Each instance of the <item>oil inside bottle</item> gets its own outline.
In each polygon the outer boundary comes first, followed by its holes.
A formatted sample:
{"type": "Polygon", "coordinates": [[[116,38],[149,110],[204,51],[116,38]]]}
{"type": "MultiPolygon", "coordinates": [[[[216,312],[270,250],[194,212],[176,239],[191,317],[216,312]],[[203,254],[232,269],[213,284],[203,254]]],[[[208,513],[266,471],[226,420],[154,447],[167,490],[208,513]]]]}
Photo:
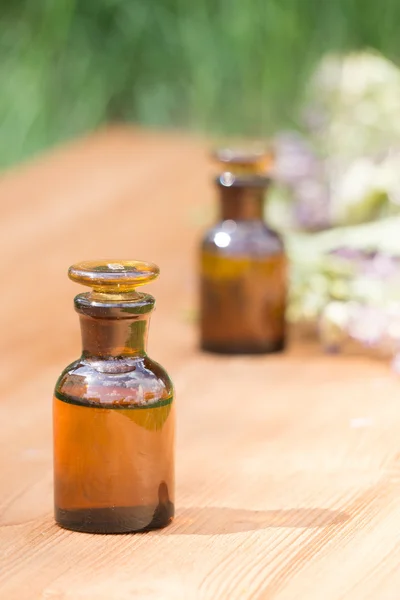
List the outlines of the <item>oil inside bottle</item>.
{"type": "Polygon", "coordinates": [[[64,527],[82,531],[99,533],[141,531],[165,526],[174,516],[173,492],[174,478],[171,457],[174,435],[174,404],[171,397],[163,399],[150,406],[104,406],[83,405],[80,399],[58,394],[54,397],[55,427],[55,448],[57,483],[55,500],[57,521],[61,521],[64,527]]]}

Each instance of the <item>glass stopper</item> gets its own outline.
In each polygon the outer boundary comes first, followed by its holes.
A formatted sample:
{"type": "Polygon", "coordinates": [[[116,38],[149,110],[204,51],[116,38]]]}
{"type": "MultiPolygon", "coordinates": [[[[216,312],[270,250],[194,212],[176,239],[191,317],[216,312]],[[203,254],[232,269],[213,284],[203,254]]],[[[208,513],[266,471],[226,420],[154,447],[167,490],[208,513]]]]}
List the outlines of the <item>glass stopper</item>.
{"type": "Polygon", "coordinates": [[[218,163],[223,171],[229,171],[236,174],[262,174],[269,173],[273,164],[274,160],[273,154],[271,150],[264,147],[255,147],[251,148],[221,148],[214,151],[213,154],[214,161],[218,163]]]}
{"type": "Polygon", "coordinates": [[[159,276],[159,268],[156,264],[141,261],[112,259],[113,260],[101,260],[85,261],[77,263],[71,266],[68,271],[68,275],[71,280],[91,288],[96,292],[115,294],[133,292],[136,287],[147,284],[159,276]]]}

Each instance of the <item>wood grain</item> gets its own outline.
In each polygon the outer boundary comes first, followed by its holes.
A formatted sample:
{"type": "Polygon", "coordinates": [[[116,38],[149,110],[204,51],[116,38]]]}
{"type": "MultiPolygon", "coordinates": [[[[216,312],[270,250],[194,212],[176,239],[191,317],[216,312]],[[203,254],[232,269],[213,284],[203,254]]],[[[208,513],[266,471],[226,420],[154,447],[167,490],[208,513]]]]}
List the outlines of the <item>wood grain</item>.
{"type": "Polygon", "coordinates": [[[7,600],[94,600],[157,599],[397,600],[400,596],[398,529],[400,525],[400,385],[386,364],[365,357],[324,357],[317,349],[294,341],[285,356],[216,358],[198,352],[194,315],[196,304],[196,254],[199,237],[213,215],[213,198],[205,143],[179,135],[149,133],[117,127],[94,135],[3,175],[0,180],[1,214],[0,235],[2,295],[0,433],[0,598],[7,600]],[[73,261],[109,256],[141,258],[159,263],[162,276],[151,288],[158,301],[150,332],[150,354],[167,368],[174,380],[178,397],[177,518],[167,530],[140,535],[100,536],[61,531],[52,521],[51,395],[58,373],[80,353],[79,325],[71,301],[79,289],[67,279],[66,270],[73,261]]]}

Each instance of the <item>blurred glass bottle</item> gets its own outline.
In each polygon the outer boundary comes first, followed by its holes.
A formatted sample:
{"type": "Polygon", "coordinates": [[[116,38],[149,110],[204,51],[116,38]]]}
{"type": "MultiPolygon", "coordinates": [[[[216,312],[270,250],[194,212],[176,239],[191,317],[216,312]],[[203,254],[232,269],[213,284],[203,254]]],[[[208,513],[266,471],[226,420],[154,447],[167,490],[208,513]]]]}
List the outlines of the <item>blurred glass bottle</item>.
{"type": "Polygon", "coordinates": [[[151,295],[136,292],[135,288],[154,279],[160,270],[155,265],[136,261],[89,261],[72,266],[68,273],[72,280],[93,288],[92,292],[75,296],[75,308],[80,318],[83,348],[82,356],[63,371],[56,385],[53,408],[54,430],[54,472],[55,518],[59,525],[72,530],[99,533],[120,533],[160,528],[168,524],[174,515],[174,408],[172,383],[164,369],[146,355],[146,347],[149,316],[155,301],[151,295]]]}
{"type": "Polygon", "coordinates": [[[208,231],[203,239],[201,253],[201,274],[200,323],[201,349],[223,353],[265,353],[281,351],[285,345],[286,265],[284,246],[280,236],[266,225],[263,220],[264,195],[269,183],[269,178],[259,175],[237,175],[227,172],[217,177],[216,182],[220,197],[220,222],[208,231]]]}

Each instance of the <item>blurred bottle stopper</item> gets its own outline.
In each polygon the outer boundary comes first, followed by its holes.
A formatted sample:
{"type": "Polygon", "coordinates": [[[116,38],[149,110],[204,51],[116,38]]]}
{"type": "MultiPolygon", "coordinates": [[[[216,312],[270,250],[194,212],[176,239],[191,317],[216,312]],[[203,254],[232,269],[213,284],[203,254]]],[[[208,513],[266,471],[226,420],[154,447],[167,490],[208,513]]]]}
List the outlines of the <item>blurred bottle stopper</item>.
{"type": "Polygon", "coordinates": [[[272,149],[262,145],[253,145],[248,147],[230,147],[218,148],[212,152],[212,157],[217,165],[219,172],[230,172],[236,175],[249,174],[254,174],[261,175],[270,174],[274,163],[274,154],[272,149]]]}

